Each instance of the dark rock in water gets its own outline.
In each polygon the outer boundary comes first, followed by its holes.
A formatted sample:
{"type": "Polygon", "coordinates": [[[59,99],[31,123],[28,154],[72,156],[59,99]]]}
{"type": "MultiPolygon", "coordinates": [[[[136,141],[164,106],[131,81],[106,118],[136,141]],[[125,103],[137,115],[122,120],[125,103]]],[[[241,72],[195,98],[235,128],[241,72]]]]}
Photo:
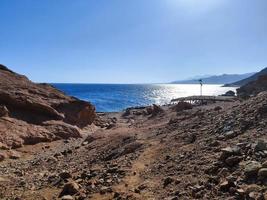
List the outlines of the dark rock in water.
{"type": "Polygon", "coordinates": [[[75,136],[73,137],[81,136],[78,129],[70,126],[72,125],[80,127],[84,127],[90,124],[94,121],[96,115],[94,106],[87,102],[79,100],[73,97],[69,97],[62,92],[47,84],[36,84],[32,82],[24,76],[18,74],[13,72],[3,65],[0,65],[0,106],[0,117],[6,116],[7,120],[0,119],[0,142],[1,142],[13,148],[17,148],[25,144],[32,144],[59,139],[63,136],[65,138],[75,136]],[[56,124],[55,121],[59,121],[56,124]]]}
{"type": "Polygon", "coordinates": [[[235,92],[231,90],[230,90],[225,93],[226,94],[220,95],[223,96],[235,96],[235,92]]]}

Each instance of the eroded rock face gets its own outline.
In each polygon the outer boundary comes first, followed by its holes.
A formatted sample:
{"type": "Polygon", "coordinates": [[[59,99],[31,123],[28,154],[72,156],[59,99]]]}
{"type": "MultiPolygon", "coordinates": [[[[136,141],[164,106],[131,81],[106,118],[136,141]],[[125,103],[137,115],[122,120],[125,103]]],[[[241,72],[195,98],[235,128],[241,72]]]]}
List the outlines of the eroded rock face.
{"type": "Polygon", "coordinates": [[[82,101],[73,97],[69,97],[49,84],[36,84],[32,82],[24,76],[16,73],[8,69],[8,68],[0,64],[0,142],[4,143],[13,148],[19,147],[24,144],[32,144],[40,142],[63,138],[65,139],[69,137],[81,137],[79,129],[91,124],[94,120],[96,115],[94,106],[88,102],[82,101]]]}

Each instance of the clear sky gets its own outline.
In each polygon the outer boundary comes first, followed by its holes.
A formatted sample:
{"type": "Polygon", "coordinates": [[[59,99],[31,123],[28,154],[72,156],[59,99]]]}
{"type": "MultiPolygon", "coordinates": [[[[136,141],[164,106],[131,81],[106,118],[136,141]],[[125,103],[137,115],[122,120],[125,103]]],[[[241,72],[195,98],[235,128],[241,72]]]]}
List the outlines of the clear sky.
{"type": "Polygon", "coordinates": [[[267,0],[0,0],[0,63],[7,65],[13,70],[26,75],[33,81],[42,82],[112,83],[144,83],[167,82],[203,74],[242,73],[257,71],[267,66],[267,0]]]}

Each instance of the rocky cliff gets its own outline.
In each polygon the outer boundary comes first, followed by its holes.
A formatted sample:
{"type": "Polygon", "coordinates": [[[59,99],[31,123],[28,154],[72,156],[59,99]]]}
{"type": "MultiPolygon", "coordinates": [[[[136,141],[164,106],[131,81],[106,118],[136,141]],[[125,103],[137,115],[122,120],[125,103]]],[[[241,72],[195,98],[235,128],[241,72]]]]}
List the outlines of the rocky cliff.
{"type": "Polygon", "coordinates": [[[93,105],[87,102],[79,100],[73,97],[70,97],[48,84],[37,84],[32,82],[26,77],[10,70],[6,67],[0,64],[0,142],[12,148],[16,148],[21,146],[24,144],[32,144],[40,142],[54,140],[62,138],[75,137],[81,137],[79,128],[82,128],[92,123],[95,118],[95,109],[93,105]]]}

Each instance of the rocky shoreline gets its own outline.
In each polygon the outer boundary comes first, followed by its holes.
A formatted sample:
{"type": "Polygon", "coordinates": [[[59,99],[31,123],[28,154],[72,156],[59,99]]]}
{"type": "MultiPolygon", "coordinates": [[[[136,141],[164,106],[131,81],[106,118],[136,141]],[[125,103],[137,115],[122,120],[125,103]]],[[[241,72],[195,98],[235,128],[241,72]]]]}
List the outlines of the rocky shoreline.
{"type": "Polygon", "coordinates": [[[0,199],[32,200],[73,199],[115,199],[119,200],[144,199],[169,200],[186,199],[237,199],[262,200],[267,199],[267,137],[266,133],[267,117],[267,92],[263,92],[245,100],[212,104],[194,107],[184,103],[160,107],[155,105],[149,107],[128,109],[124,112],[114,113],[95,113],[94,108],[91,104],[65,95],[48,85],[41,84],[34,84],[24,77],[13,72],[2,66],[0,70],[1,83],[0,90],[0,186],[0,199]]]}

